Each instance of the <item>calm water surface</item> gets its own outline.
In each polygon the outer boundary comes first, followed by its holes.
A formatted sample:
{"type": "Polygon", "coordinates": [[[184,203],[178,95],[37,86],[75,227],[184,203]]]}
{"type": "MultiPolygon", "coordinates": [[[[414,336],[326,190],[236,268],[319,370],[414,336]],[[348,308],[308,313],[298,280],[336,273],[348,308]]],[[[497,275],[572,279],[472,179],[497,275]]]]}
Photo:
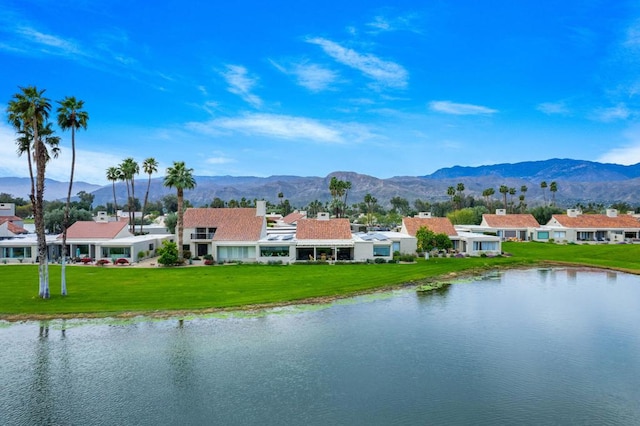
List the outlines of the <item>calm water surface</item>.
{"type": "Polygon", "coordinates": [[[0,325],[0,425],[278,425],[555,424],[640,425],[640,277],[610,272],[550,269],[544,270],[511,271],[478,282],[456,284],[439,294],[419,295],[410,290],[351,299],[324,306],[281,308],[258,313],[155,321],[55,321],[0,325]]]}

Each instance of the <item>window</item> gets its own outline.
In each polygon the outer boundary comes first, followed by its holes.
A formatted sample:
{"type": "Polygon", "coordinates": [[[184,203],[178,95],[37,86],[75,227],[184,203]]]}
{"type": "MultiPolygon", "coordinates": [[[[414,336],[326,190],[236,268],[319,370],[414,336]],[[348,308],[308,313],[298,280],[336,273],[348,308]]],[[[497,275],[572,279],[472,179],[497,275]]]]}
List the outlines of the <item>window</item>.
{"type": "Polygon", "coordinates": [[[549,232],[547,231],[538,231],[537,235],[537,239],[544,240],[550,239],[549,238],[549,232]]]}
{"type": "Polygon", "coordinates": [[[554,231],[554,239],[565,239],[566,237],[566,231],[554,231]]]}
{"type": "Polygon", "coordinates": [[[260,246],[260,257],[288,257],[290,254],[289,250],[289,246],[260,246]]]}
{"type": "Polygon", "coordinates": [[[498,242],[492,241],[474,241],[473,244],[473,250],[476,251],[498,251],[498,242]]]}
{"type": "Polygon", "coordinates": [[[391,247],[389,246],[374,246],[373,249],[373,255],[374,257],[383,256],[387,256],[387,257],[391,255],[391,247]]]}
{"type": "Polygon", "coordinates": [[[245,247],[239,246],[241,247],[218,247],[218,260],[239,260],[244,259],[255,258],[256,248],[253,246],[243,246],[245,247]]]}
{"type": "Polygon", "coordinates": [[[102,257],[131,257],[130,253],[130,247],[102,247],[102,257]]]}
{"type": "Polygon", "coordinates": [[[31,258],[31,247],[2,247],[2,258],[31,258]]]}

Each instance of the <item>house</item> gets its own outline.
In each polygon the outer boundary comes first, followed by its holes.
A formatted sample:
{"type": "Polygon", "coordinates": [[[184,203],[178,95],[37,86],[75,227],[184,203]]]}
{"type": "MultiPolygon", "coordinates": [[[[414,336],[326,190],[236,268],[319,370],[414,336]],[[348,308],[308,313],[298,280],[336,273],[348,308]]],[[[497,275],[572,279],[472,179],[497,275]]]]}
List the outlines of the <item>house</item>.
{"type": "Polygon", "coordinates": [[[355,253],[355,242],[351,231],[349,219],[339,218],[331,219],[329,213],[321,212],[316,219],[301,219],[297,221],[297,226],[295,238],[296,242],[296,260],[339,260],[343,261],[356,260],[366,260],[369,253],[355,253]]]}
{"type": "Polygon", "coordinates": [[[541,226],[532,214],[506,214],[506,210],[502,209],[497,209],[495,214],[483,214],[480,227],[488,228],[494,231],[496,235],[500,237],[503,241],[510,240],[529,241],[534,239],[535,230],[541,226]]]}
{"type": "Polygon", "coordinates": [[[266,236],[266,201],[258,201],[255,208],[189,208],[185,211],[183,221],[183,249],[188,250],[195,256],[212,255],[217,261],[229,261],[233,260],[248,261],[256,261],[258,257],[258,242],[266,236]]]}
{"type": "Polygon", "coordinates": [[[453,244],[453,249],[461,253],[472,255],[479,255],[483,253],[497,254],[501,253],[501,242],[499,237],[470,232],[458,232],[448,218],[442,217],[432,217],[430,212],[422,212],[416,217],[407,217],[403,218],[402,224],[400,232],[415,237],[418,230],[422,227],[426,228],[437,234],[444,234],[448,236],[453,244]]]}
{"type": "Polygon", "coordinates": [[[304,219],[308,217],[306,211],[297,211],[297,210],[282,218],[280,222],[286,226],[287,225],[295,225],[300,219],[304,219]]]}
{"type": "Polygon", "coordinates": [[[24,227],[24,223],[22,218],[15,215],[15,203],[0,203],[0,240],[3,239],[12,238],[18,235],[29,233],[24,227]]]}
{"type": "MultiPolygon", "coordinates": [[[[155,250],[161,245],[162,241],[171,238],[171,234],[152,234],[135,236],[131,234],[125,221],[110,221],[106,214],[99,214],[96,221],[77,221],[67,229],[67,235],[68,255],[74,258],[88,257],[92,259],[101,259],[114,260],[118,258],[124,258],[132,262],[155,255],[155,250]]],[[[62,234],[56,237],[57,244],[62,245],[62,234]]]]}
{"type": "Polygon", "coordinates": [[[640,221],[630,214],[619,215],[616,209],[607,209],[605,214],[583,214],[579,209],[568,209],[565,215],[553,215],[549,222],[537,234],[537,240],[543,241],[552,239],[557,242],[582,242],[586,243],[605,242],[640,242],[640,221]]]}

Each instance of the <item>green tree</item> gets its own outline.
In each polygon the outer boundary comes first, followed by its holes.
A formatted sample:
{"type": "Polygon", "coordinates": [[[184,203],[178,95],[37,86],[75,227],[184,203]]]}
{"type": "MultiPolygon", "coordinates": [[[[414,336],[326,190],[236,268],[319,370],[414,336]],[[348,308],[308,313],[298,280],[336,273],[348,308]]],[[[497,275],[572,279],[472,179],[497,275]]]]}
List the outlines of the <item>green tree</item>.
{"type": "Polygon", "coordinates": [[[83,209],[89,211],[93,210],[92,209],[93,202],[95,198],[95,195],[91,193],[87,193],[86,191],[81,191],[76,194],[76,195],[79,199],[80,200],[74,203],[78,208],[83,209]]]}
{"type": "Polygon", "coordinates": [[[115,186],[116,181],[123,180],[122,176],[122,172],[119,167],[111,166],[106,171],[106,179],[112,182],[112,186],[114,201],[113,205],[114,207],[114,212],[116,215],[118,210],[115,186]]]}
{"type": "Polygon", "coordinates": [[[193,173],[193,169],[187,167],[183,161],[179,162],[174,161],[173,166],[168,168],[164,180],[164,186],[177,189],[177,234],[179,257],[183,258],[183,217],[184,213],[183,209],[184,193],[184,189],[193,189],[197,185],[193,173]]]}
{"type": "Polygon", "coordinates": [[[158,172],[158,163],[153,157],[149,157],[143,161],[143,165],[142,166],[144,171],[148,176],[147,188],[146,189],[144,201],[142,209],[142,218],[140,228],[140,234],[144,233],[143,232],[143,226],[145,213],[147,206],[150,187],[151,179],[152,174],[158,172]]]}
{"type": "Polygon", "coordinates": [[[499,187],[499,191],[503,196],[503,203],[505,211],[507,210],[507,194],[509,191],[509,187],[505,186],[507,185],[502,185],[499,187]]]}
{"type": "Polygon", "coordinates": [[[376,197],[372,196],[369,192],[364,197],[364,202],[366,206],[367,222],[367,223],[370,227],[373,223],[373,214],[378,201],[376,197]]]}
{"type": "Polygon", "coordinates": [[[55,157],[60,139],[54,136],[48,121],[51,104],[50,100],[44,96],[45,90],[39,90],[34,86],[27,87],[19,87],[20,91],[14,95],[8,105],[7,110],[9,123],[13,126],[19,136],[17,140],[19,155],[26,154],[28,159],[29,171],[31,179],[31,192],[30,196],[33,210],[37,239],[39,267],[39,297],[46,299],[50,298],[48,267],[48,254],[44,222],[44,196],[46,165],[50,158],[47,146],[48,143],[55,157]],[[36,173],[35,184],[33,176],[33,163],[35,163],[36,173]]]}
{"type": "Polygon", "coordinates": [[[65,221],[66,221],[68,227],[79,221],[91,221],[93,218],[92,212],[75,206],[72,206],[67,214],[64,208],[47,211],[44,216],[45,226],[45,230],[50,233],[54,233],[58,234],[64,231],[65,221]]]}
{"type": "Polygon", "coordinates": [[[529,210],[529,213],[532,214],[540,225],[544,225],[548,223],[551,219],[553,214],[561,214],[565,211],[554,206],[538,206],[529,210]]]}
{"type": "Polygon", "coordinates": [[[558,188],[557,182],[553,181],[552,181],[549,186],[549,190],[551,193],[551,203],[554,207],[556,204],[556,199],[555,199],[558,188]]]}
{"type": "Polygon", "coordinates": [[[158,262],[165,266],[172,266],[178,264],[182,258],[182,256],[175,242],[165,240],[162,242],[162,246],[157,249],[158,256],[158,262]]]}
{"type": "Polygon", "coordinates": [[[70,178],[64,215],[62,235],[62,252],[61,275],[61,295],[67,296],[66,277],[66,267],[67,247],[66,243],[67,237],[67,229],[69,225],[69,214],[75,167],[76,156],[75,141],[75,134],[78,129],[86,129],[89,116],[87,112],[83,110],[84,105],[84,101],[78,100],[72,96],[59,101],[60,106],[57,110],[58,115],[57,118],[59,127],[64,131],[71,130],[71,140],[72,154],[70,178]]]}
{"type": "Polygon", "coordinates": [[[419,253],[424,252],[428,252],[432,250],[435,246],[435,233],[427,227],[422,226],[416,231],[417,246],[417,250],[419,253]]]}
{"type": "Polygon", "coordinates": [[[410,212],[410,208],[408,200],[398,196],[396,196],[391,198],[390,202],[392,206],[392,210],[404,216],[408,216],[410,212]]]}
{"type": "Polygon", "coordinates": [[[177,224],[177,213],[173,212],[165,215],[164,220],[164,224],[165,226],[171,234],[175,234],[175,232],[177,224]]]}
{"type": "Polygon", "coordinates": [[[224,208],[225,206],[225,202],[221,199],[219,197],[215,197],[212,202],[211,201],[210,207],[215,208],[224,208]]]}
{"type": "Polygon", "coordinates": [[[127,188],[127,207],[129,215],[129,224],[131,233],[135,233],[135,223],[134,218],[136,209],[134,208],[135,190],[135,175],[139,174],[139,165],[133,158],[129,157],[122,161],[119,167],[121,173],[120,178],[124,180],[127,188]]]}
{"type": "Polygon", "coordinates": [[[545,205],[547,205],[546,190],[548,186],[547,182],[546,181],[542,181],[540,184],[540,187],[542,191],[544,202],[545,205]]]}

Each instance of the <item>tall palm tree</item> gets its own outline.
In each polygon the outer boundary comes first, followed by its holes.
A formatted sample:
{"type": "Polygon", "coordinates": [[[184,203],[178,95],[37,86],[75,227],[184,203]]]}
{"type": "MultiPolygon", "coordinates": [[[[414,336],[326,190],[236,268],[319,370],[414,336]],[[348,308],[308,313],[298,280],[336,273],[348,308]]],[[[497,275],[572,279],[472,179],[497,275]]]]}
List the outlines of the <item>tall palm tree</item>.
{"type": "Polygon", "coordinates": [[[547,205],[546,194],[546,189],[548,186],[546,181],[542,181],[540,184],[540,188],[541,188],[543,194],[544,204],[547,205]]]}
{"type": "Polygon", "coordinates": [[[152,174],[158,172],[158,163],[153,157],[149,157],[143,161],[143,165],[142,166],[145,173],[148,174],[148,178],[147,187],[144,200],[142,211],[142,218],[140,226],[140,232],[142,235],[143,231],[144,217],[148,201],[148,197],[150,188],[151,178],[152,174]]]}
{"type": "Polygon", "coordinates": [[[507,209],[507,194],[509,191],[509,187],[508,187],[505,185],[501,185],[499,188],[499,192],[503,195],[503,198],[505,213],[507,209]]]}
{"type": "Polygon", "coordinates": [[[44,187],[46,164],[50,157],[45,144],[49,143],[52,147],[57,149],[57,144],[60,140],[53,137],[51,128],[46,126],[51,108],[51,101],[43,95],[46,90],[39,90],[35,86],[19,87],[20,91],[14,95],[7,108],[8,119],[18,133],[32,140],[26,146],[22,136],[18,138],[19,151],[26,152],[29,156],[33,155],[33,161],[36,167],[36,177],[34,186],[32,169],[30,171],[32,178],[32,191],[30,195],[34,217],[37,239],[39,267],[39,297],[47,299],[50,297],[48,274],[48,255],[44,222],[44,187]],[[44,130],[46,139],[41,138],[39,131],[44,130]],[[45,134],[50,131],[49,135],[45,134]]]}
{"type": "Polygon", "coordinates": [[[552,197],[551,201],[551,205],[555,206],[555,195],[558,190],[558,187],[557,182],[553,181],[552,181],[549,186],[549,190],[551,193],[551,197],[552,197]]]}
{"type": "Polygon", "coordinates": [[[122,180],[121,175],[121,170],[115,166],[111,166],[106,171],[106,178],[112,182],[112,186],[114,201],[114,211],[116,215],[118,210],[117,205],[117,201],[115,189],[115,185],[116,181],[122,180]]]}
{"type": "Polygon", "coordinates": [[[184,161],[176,162],[175,160],[172,167],[167,168],[164,180],[164,186],[171,188],[176,188],[177,192],[178,209],[177,216],[177,239],[178,243],[179,259],[183,259],[183,216],[184,214],[183,207],[184,189],[195,189],[196,183],[193,173],[193,169],[187,168],[184,161]]]}
{"type": "Polygon", "coordinates": [[[121,171],[121,177],[125,182],[127,186],[128,201],[127,203],[129,215],[130,232],[135,233],[135,190],[134,185],[135,179],[135,175],[139,173],[139,165],[133,158],[129,157],[124,160],[119,167],[121,171]]]}
{"type": "Polygon", "coordinates": [[[76,155],[75,144],[75,132],[79,129],[86,129],[89,117],[87,112],[83,111],[84,101],[78,100],[74,97],[67,97],[59,102],[60,106],[57,110],[58,116],[57,116],[59,128],[64,131],[71,129],[71,138],[72,156],[70,178],[66,203],[64,211],[64,216],[62,225],[63,229],[61,276],[61,292],[62,296],[67,296],[66,281],[66,265],[67,249],[66,245],[67,233],[67,229],[69,225],[69,214],[74,175],[76,155]]]}

